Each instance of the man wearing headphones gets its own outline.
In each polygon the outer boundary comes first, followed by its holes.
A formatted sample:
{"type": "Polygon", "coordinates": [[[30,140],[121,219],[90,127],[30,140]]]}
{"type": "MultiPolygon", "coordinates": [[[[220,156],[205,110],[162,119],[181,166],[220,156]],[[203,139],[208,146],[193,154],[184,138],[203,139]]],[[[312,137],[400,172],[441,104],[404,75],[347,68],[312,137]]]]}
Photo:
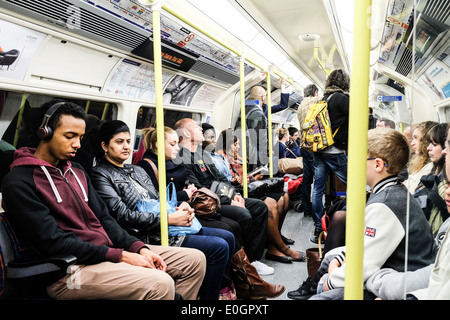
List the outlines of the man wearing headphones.
{"type": "Polygon", "coordinates": [[[206,260],[202,252],[194,249],[156,246],[148,246],[122,229],[110,215],[105,205],[92,186],[81,166],[70,161],[76,154],[85,131],[85,113],[80,106],[67,102],[52,102],[37,133],[41,140],[36,150],[26,147],[16,150],[10,173],[3,179],[3,207],[14,228],[31,246],[38,257],[46,257],[71,254],[77,258],[77,264],[69,274],[46,287],[50,297],[57,299],[175,299],[175,291],[185,299],[196,299],[204,276],[206,260]]]}

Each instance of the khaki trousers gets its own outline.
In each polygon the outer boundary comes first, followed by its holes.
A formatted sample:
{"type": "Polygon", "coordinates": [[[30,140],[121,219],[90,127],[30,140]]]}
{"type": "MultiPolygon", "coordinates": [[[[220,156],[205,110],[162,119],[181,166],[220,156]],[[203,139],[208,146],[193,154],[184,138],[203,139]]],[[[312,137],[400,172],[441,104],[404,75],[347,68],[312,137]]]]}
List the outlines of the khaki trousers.
{"type": "Polygon", "coordinates": [[[68,299],[137,300],[173,300],[175,292],[179,293],[185,300],[196,300],[206,269],[206,258],[202,252],[195,249],[164,246],[155,246],[149,245],[150,250],[160,255],[167,264],[166,272],[154,269],[134,266],[123,262],[119,263],[105,262],[94,265],[76,265],[68,268],[68,274],[47,287],[47,292],[53,299],[68,299]]]}

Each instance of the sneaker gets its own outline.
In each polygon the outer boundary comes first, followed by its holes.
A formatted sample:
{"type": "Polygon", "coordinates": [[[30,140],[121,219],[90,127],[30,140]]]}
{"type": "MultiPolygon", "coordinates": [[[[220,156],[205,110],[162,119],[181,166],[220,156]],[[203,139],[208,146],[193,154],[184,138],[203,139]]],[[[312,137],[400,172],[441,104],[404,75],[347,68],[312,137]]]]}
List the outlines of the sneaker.
{"type": "Polygon", "coordinates": [[[260,276],[265,275],[269,275],[274,274],[274,268],[270,267],[263,263],[259,261],[253,261],[251,264],[255,267],[257,271],[260,276]]]}
{"type": "Polygon", "coordinates": [[[297,290],[291,291],[287,293],[288,298],[296,300],[306,300],[308,299],[315,294],[316,294],[317,287],[317,283],[316,283],[309,277],[308,277],[297,290]]]}

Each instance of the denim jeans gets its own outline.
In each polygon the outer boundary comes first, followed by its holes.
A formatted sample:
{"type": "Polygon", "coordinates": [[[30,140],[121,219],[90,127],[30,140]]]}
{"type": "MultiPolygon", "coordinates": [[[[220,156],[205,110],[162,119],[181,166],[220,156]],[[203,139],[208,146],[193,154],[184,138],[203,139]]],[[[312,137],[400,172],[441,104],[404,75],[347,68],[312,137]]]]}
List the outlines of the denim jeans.
{"type": "Polygon", "coordinates": [[[301,155],[303,159],[303,176],[301,194],[301,201],[304,211],[304,215],[312,215],[311,191],[311,187],[313,182],[314,174],[314,152],[301,148],[301,155]]]}
{"type": "Polygon", "coordinates": [[[234,251],[235,247],[233,234],[226,230],[213,228],[203,227],[198,234],[192,235],[188,235],[184,241],[182,247],[194,248],[202,251],[205,255],[207,263],[206,272],[200,291],[200,298],[203,300],[217,300],[221,288],[222,276],[228,271],[234,251]]]}
{"type": "Polygon", "coordinates": [[[345,184],[347,183],[347,156],[343,153],[336,154],[332,153],[316,152],[314,155],[314,183],[312,197],[312,207],[314,224],[316,228],[321,228],[321,219],[323,215],[324,208],[323,203],[323,197],[326,185],[327,179],[330,173],[330,171],[335,173],[341,181],[345,184]]]}

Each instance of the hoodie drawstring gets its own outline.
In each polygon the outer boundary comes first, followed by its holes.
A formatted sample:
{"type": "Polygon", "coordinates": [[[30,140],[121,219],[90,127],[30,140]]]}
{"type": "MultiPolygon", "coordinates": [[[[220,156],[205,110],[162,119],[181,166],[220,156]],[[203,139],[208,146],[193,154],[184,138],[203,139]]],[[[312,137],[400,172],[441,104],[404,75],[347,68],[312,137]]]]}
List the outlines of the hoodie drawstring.
{"type": "Polygon", "coordinates": [[[74,175],[83,193],[85,203],[86,202],[88,202],[88,198],[85,190],[81,182],[76,174],[72,169],[71,167],[70,170],[74,175]]]}
{"type": "MultiPolygon", "coordinates": [[[[45,174],[50,184],[58,203],[62,203],[62,199],[55,185],[51,176],[46,167],[42,165],[41,168],[45,174]]],[[[84,201],[87,202],[88,202],[88,198],[85,189],[82,184],[75,172],[70,168],[69,170],[72,172],[76,179],[82,191],[84,197],[84,201]]]]}
{"type": "Polygon", "coordinates": [[[62,199],[51,177],[48,171],[45,166],[42,165],[41,168],[45,174],[50,184],[56,198],[58,203],[61,203],[62,201],[62,199]]]}

